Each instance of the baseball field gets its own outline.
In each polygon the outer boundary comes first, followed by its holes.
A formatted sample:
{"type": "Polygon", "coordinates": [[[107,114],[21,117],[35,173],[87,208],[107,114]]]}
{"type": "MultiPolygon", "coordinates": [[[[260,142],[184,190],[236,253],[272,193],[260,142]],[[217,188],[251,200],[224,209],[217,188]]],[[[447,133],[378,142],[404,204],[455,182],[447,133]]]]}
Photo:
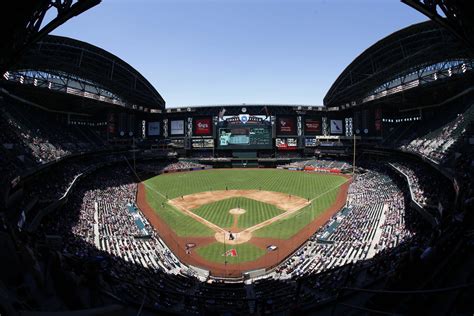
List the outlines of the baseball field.
{"type": "Polygon", "coordinates": [[[183,262],[209,270],[213,275],[238,276],[244,271],[266,268],[275,266],[294,251],[336,212],[344,205],[350,178],[346,176],[275,169],[213,169],[200,171],[169,173],[160,175],[149,179],[139,184],[137,204],[170,248],[183,262]]]}

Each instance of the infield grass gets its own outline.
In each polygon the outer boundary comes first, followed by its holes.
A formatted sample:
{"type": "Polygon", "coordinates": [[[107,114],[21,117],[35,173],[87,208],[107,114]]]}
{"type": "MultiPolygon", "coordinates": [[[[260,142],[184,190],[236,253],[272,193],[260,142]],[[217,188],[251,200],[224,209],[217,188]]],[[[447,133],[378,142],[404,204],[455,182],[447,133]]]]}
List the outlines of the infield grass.
{"type": "MultiPolygon", "coordinates": [[[[236,189],[258,190],[258,189],[285,193],[315,200],[308,206],[293,214],[270,225],[253,232],[254,236],[287,239],[296,234],[299,230],[326,210],[335,201],[340,186],[348,180],[344,177],[330,174],[309,173],[276,169],[211,169],[211,170],[164,174],[144,181],[146,188],[148,202],[165,222],[180,236],[213,236],[214,232],[209,228],[166,203],[166,201],[184,195],[215,190],[236,189]]],[[[229,209],[234,207],[236,201],[232,198],[202,206],[196,211],[199,215],[224,228],[232,226],[232,215],[228,214],[229,209]],[[215,213],[212,211],[214,203],[221,203],[215,213]],[[219,210],[222,205],[223,211],[219,210]]],[[[239,221],[239,228],[249,227],[263,221],[273,214],[278,215],[276,207],[260,202],[243,198],[241,202],[244,209],[248,207],[252,210],[240,216],[239,221]],[[253,211],[255,207],[259,211],[253,211]]]]}
{"type": "Polygon", "coordinates": [[[167,199],[159,194],[155,191],[147,188],[146,191],[147,202],[155,211],[177,235],[181,237],[196,236],[203,237],[214,236],[214,231],[207,226],[178,210],[166,203],[167,199]]]}
{"type": "Polygon", "coordinates": [[[334,202],[337,196],[340,187],[338,187],[328,191],[312,202],[311,205],[307,206],[285,218],[268,225],[253,232],[252,235],[256,237],[261,237],[283,239],[289,239],[298,232],[305,226],[327,210],[334,202]]]}
{"type": "Polygon", "coordinates": [[[246,211],[245,213],[238,216],[238,228],[247,228],[274,217],[284,212],[273,205],[250,199],[241,197],[236,197],[234,198],[230,198],[204,205],[192,211],[201,217],[223,228],[230,228],[233,223],[233,216],[228,212],[231,209],[240,207],[246,211]]]}

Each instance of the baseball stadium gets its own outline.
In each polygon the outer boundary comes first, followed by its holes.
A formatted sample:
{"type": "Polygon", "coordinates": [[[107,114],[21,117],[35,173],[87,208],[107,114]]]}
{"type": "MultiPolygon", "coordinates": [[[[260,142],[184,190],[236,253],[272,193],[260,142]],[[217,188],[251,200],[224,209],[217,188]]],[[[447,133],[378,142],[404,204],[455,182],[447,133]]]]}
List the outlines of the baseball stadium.
{"type": "Polygon", "coordinates": [[[159,228],[164,240],[183,261],[196,266],[205,267],[214,274],[226,277],[239,276],[245,271],[271,268],[292,253],[311,236],[313,231],[321,226],[333,215],[344,206],[350,177],[326,174],[295,172],[284,170],[234,169],[214,169],[191,172],[166,174],[151,178],[139,184],[137,196],[138,206],[152,223],[159,228]],[[188,245],[192,245],[192,250],[188,248],[188,255],[181,255],[188,245]],[[206,184],[210,186],[207,191],[202,191],[206,184]]]}
{"type": "MultiPolygon", "coordinates": [[[[121,36],[119,44],[130,52],[149,50],[151,44],[123,37],[119,28],[114,35],[91,27],[98,39],[92,42],[51,33],[60,26],[98,18],[91,13],[106,5],[99,0],[40,0],[3,3],[0,60],[0,234],[2,261],[0,281],[0,315],[413,315],[472,315],[474,311],[474,216],[474,12],[467,1],[441,0],[403,0],[398,4],[423,20],[381,36],[344,65],[325,93],[322,104],[238,103],[170,106],[161,87],[150,78],[156,74],[131,63],[131,55],[119,56],[105,37],[121,36]]],[[[179,55],[162,69],[188,62],[179,55]]],[[[176,86],[176,78],[164,76],[159,78],[176,86]]],[[[137,31],[141,26],[132,9],[127,15],[137,20],[137,31]]],[[[142,63],[149,66],[157,61],[143,58],[142,63]]],[[[339,38],[339,46],[354,39],[339,38]]],[[[196,47],[214,44],[212,38],[196,47]]]]}

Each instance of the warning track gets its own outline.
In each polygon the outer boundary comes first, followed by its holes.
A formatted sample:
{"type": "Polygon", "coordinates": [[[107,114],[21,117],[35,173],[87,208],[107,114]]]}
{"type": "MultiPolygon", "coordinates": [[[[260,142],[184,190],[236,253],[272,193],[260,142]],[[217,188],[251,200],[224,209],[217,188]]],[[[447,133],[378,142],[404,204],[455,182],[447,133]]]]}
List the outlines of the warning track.
{"type": "MultiPolygon", "coordinates": [[[[274,267],[296,250],[302,244],[320,227],[326,223],[331,217],[345,205],[347,193],[351,178],[347,176],[348,180],[339,187],[330,190],[338,189],[336,200],[326,211],[304,227],[292,237],[286,240],[271,238],[252,237],[250,232],[274,222],[262,222],[241,232],[241,236],[249,243],[266,250],[267,245],[274,245],[278,247],[276,251],[268,252],[257,260],[235,264],[226,264],[213,262],[203,259],[193,250],[190,255],[185,253],[186,243],[196,243],[197,248],[217,241],[218,236],[210,237],[179,237],[154,210],[148,203],[146,196],[146,189],[143,183],[138,184],[137,204],[149,221],[155,228],[160,236],[168,246],[180,259],[183,263],[204,268],[210,271],[213,276],[238,277],[244,272],[251,270],[274,267]],[[258,225],[264,225],[257,228],[258,225]]],[[[168,203],[181,210],[185,209],[192,214],[207,222],[206,220],[191,212],[191,210],[200,206],[232,197],[241,196],[277,206],[285,212],[278,216],[269,220],[278,220],[308,205],[308,201],[300,197],[271,191],[249,190],[220,190],[193,194],[181,197],[168,201],[168,203]]],[[[225,230],[209,222],[210,227],[219,235],[225,236],[225,230]]],[[[230,242],[226,238],[226,243],[230,242]]]]}

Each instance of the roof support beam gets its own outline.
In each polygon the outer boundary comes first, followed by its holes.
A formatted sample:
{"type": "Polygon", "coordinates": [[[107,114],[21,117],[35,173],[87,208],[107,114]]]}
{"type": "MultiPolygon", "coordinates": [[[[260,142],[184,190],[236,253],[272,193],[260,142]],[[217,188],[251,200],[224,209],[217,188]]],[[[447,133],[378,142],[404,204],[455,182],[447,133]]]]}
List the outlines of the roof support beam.
{"type": "Polygon", "coordinates": [[[32,45],[47,34],[73,17],[78,15],[99,4],[102,0],[34,0],[32,1],[8,1],[8,4],[4,4],[0,14],[0,29],[8,36],[2,39],[0,46],[0,51],[3,51],[0,55],[0,74],[11,68],[11,65],[17,62],[19,57],[32,45]],[[47,12],[53,8],[57,9],[57,16],[42,28],[41,27],[47,12]]]}
{"type": "Polygon", "coordinates": [[[472,5],[472,1],[435,0],[401,0],[402,2],[418,11],[448,30],[467,46],[474,52],[474,23],[473,19],[474,15],[474,10],[472,5]]]}

